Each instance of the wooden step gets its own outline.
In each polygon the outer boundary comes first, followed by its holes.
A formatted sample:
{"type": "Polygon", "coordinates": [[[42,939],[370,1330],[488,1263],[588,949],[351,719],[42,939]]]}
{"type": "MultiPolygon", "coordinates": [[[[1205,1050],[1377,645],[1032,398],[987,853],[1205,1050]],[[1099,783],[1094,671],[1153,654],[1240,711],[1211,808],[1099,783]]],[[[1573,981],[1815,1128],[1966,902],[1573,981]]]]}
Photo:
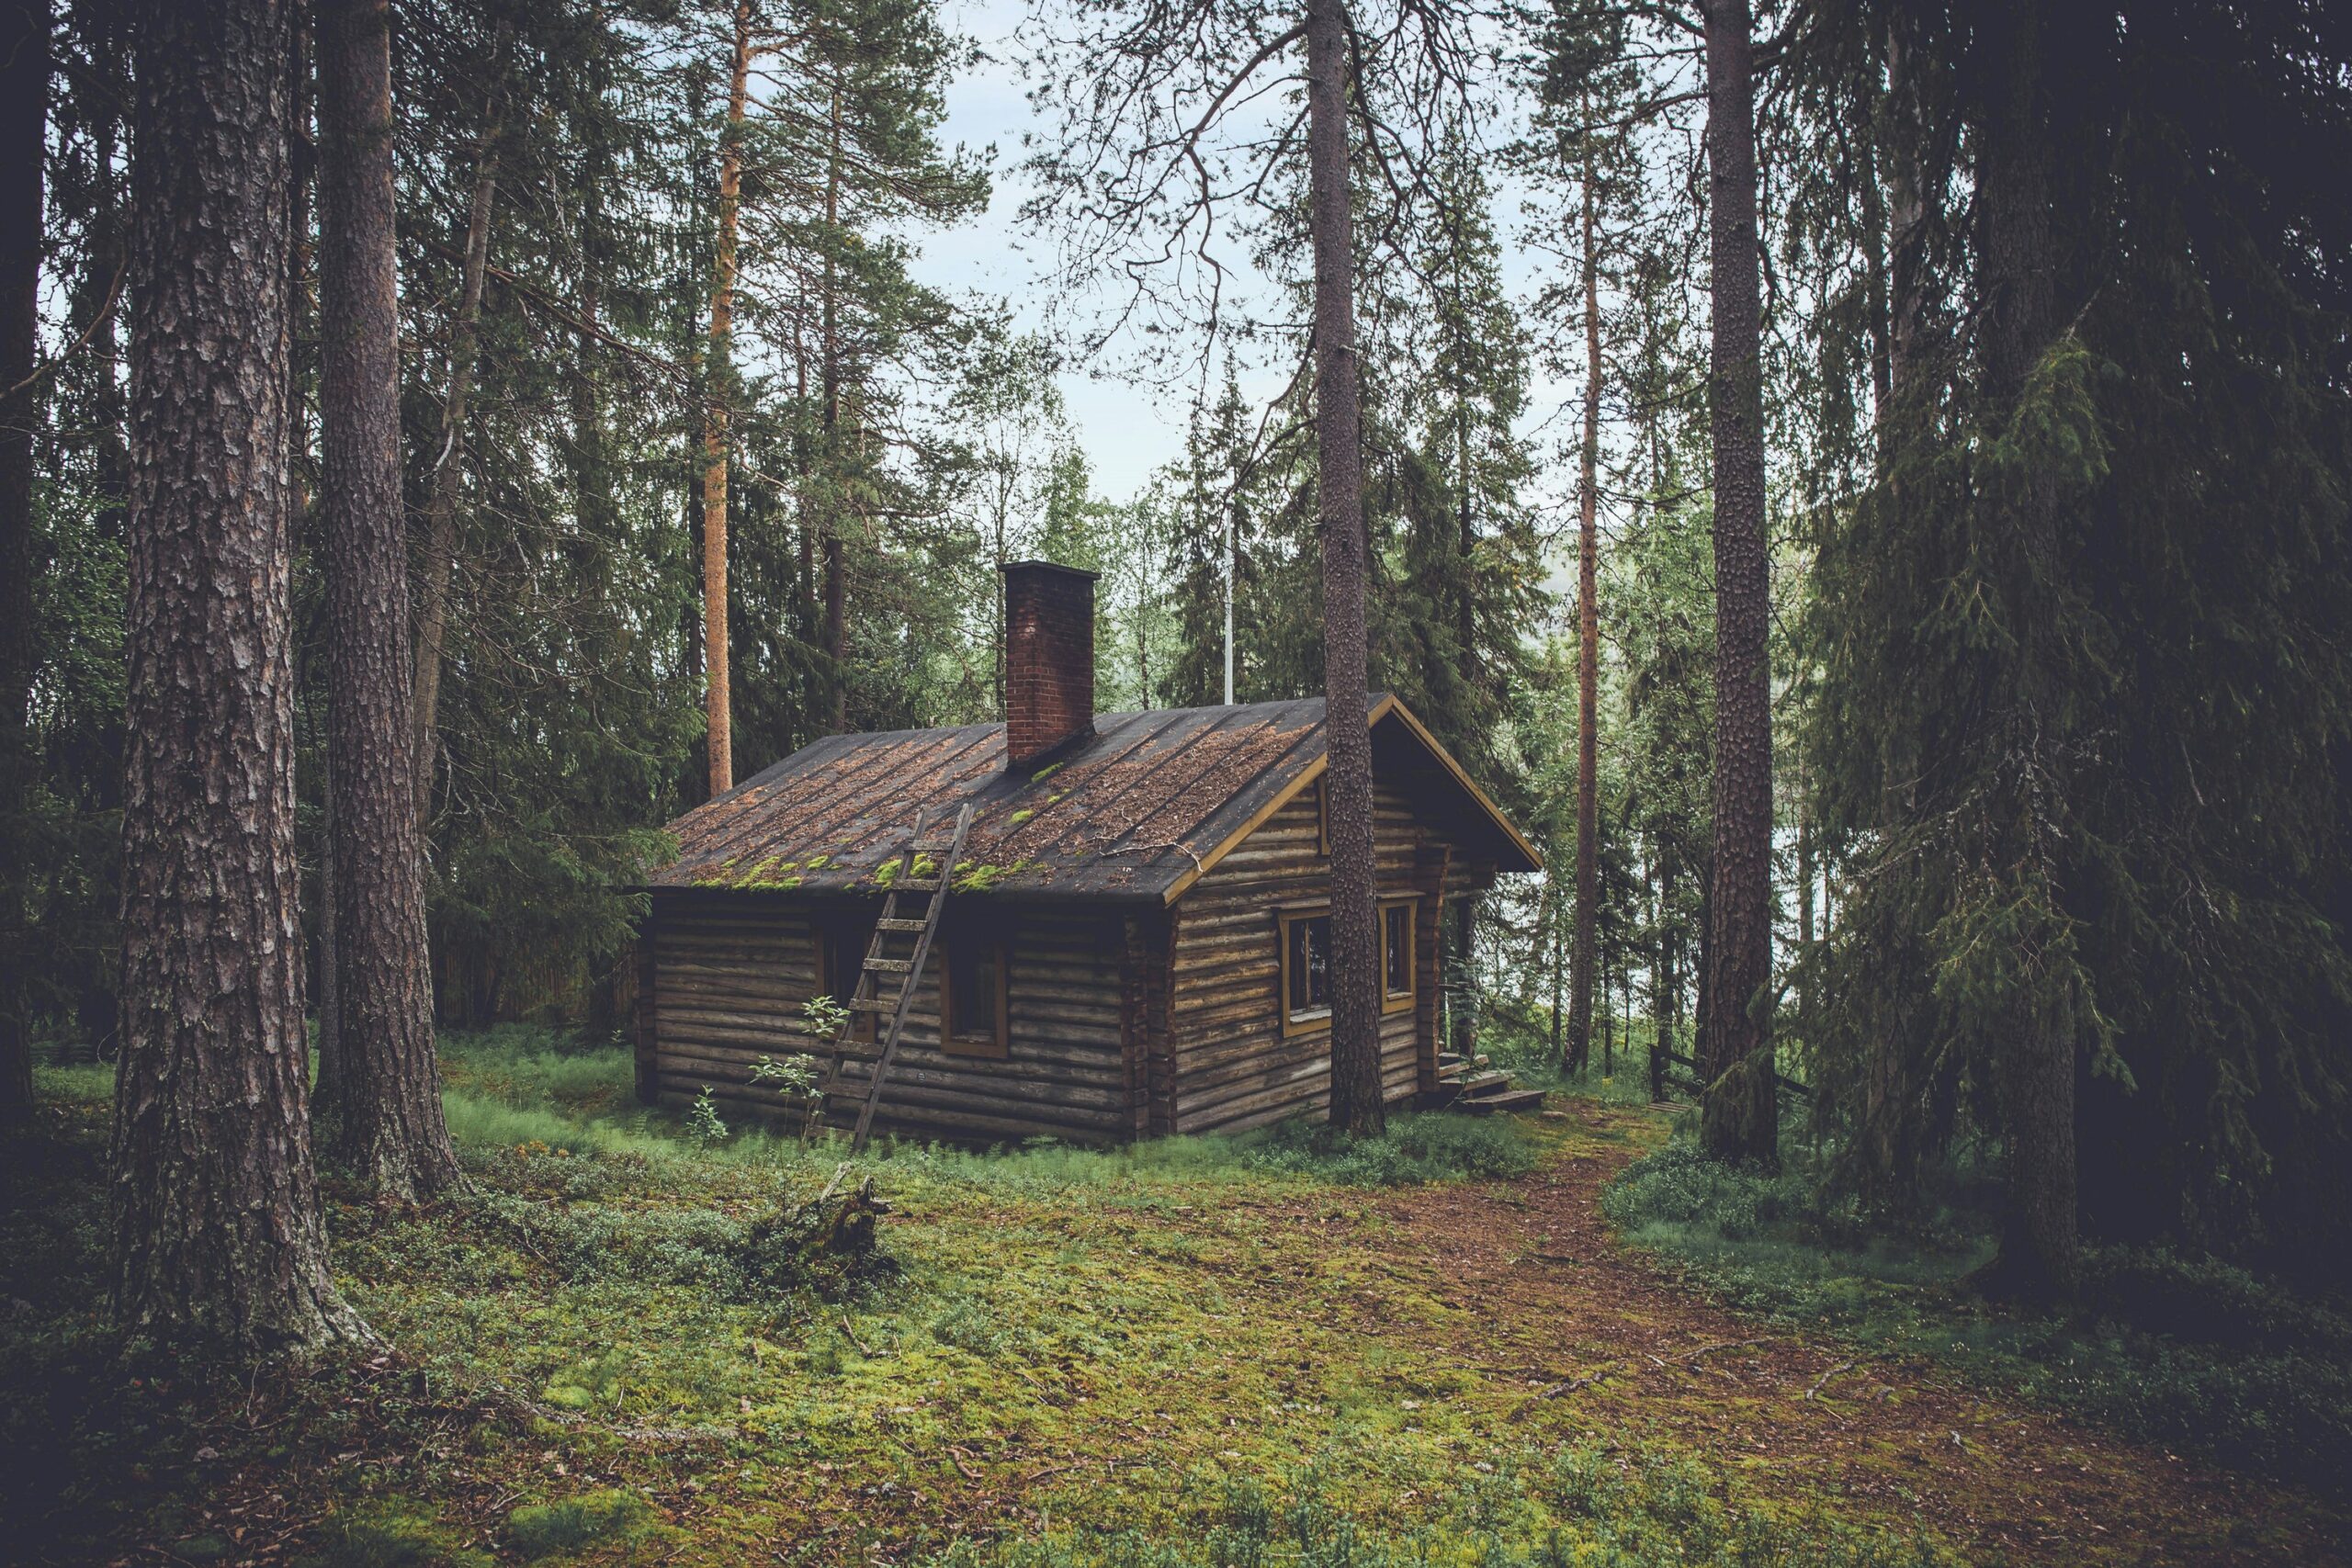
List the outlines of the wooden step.
{"type": "Polygon", "coordinates": [[[1508,1090],[1512,1081],[1509,1073],[1496,1070],[1482,1072],[1466,1077],[1460,1080],[1465,1094],[1473,1098],[1508,1090]]]}
{"type": "Polygon", "coordinates": [[[888,974],[903,975],[910,972],[912,968],[911,961],[868,956],[864,962],[864,967],[870,971],[888,974]]]}
{"type": "Polygon", "coordinates": [[[934,892],[942,886],[938,877],[922,877],[906,876],[898,878],[890,885],[890,890],[896,892],[934,892]]]}
{"type": "Polygon", "coordinates": [[[885,931],[910,933],[919,933],[926,928],[928,922],[922,919],[885,919],[876,920],[876,929],[885,931]]]}
{"type": "Polygon", "coordinates": [[[847,1010],[854,1013],[869,1013],[886,1016],[895,1012],[899,1004],[897,998],[853,998],[844,1004],[847,1010]]]}
{"type": "Polygon", "coordinates": [[[1485,1115],[1534,1109],[1542,1104],[1546,1091],[1539,1089],[1528,1088],[1465,1099],[1458,1102],[1459,1108],[1473,1114],[1485,1115]]]}

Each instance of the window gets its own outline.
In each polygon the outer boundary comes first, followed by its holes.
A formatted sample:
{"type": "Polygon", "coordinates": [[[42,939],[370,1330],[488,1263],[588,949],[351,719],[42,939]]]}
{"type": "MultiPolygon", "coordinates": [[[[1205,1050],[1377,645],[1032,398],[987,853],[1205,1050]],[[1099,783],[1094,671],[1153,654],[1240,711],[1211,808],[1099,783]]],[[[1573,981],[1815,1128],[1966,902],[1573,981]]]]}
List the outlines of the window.
{"type": "Polygon", "coordinates": [[[1009,1055],[1007,943],[977,932],[945,942],[941,967],[942,989],[943,1050],[948,1054],[999,1058],[1009,1055]]]}
{"type": "MultiPolygon", "coordinates": [[[[874,916],[843,915],[818,928],[819,964],[823,992],[845,1008],[856,992],[863,960],[873,935],[874,916]]],[[[876,1036],[876,1016],[871,1012],[854,1014],[850,1039],[869,1042],[876,1036]]]]}
{"type": "Polygon", "coordinates": [[[1329,1017],[1329,972],[1330,924],[1328,913],[1284,913],[1280,917],[1282,1031],[1287,1036],[1327,1027],[1329,1017]]]}
{"type": "Polygon", "coordinates": [[[1383,902],[1381,908],[1383,1013],[1409,1010],[1416,998],[1416,903],[1408,898],[1383,902]]]}

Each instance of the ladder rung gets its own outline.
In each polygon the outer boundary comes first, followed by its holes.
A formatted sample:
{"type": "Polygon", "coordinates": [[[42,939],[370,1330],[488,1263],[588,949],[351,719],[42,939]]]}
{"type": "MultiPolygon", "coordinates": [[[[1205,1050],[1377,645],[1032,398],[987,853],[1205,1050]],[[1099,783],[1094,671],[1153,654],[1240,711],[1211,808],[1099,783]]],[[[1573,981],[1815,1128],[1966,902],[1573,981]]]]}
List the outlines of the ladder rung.
{"type": "Polygon", "coordinates": [[[893,890],[901,892],[915,891],[927,892],[935,891],[941,885],[938,877],[901,877],[895,880],[892,886],[893,890]]]}
{"type": "Polygon", "coordinates": [[[871,971],[892,974],[905,974],[911,971],[912,965],[910,961],[882,958],[870,956],[865,960],[865,967],[871,971]]]}
{"type": "Polygon", "coordinates": [[[876,921],[876,929],[885,931],[916,933],[925,930],[928,922],[921,919],[884,919],[876,921]]]}
{"type": "Polygon", "coordinates": [[[919,852],[944,852],[955,847],[954,840],[950,839],[935,839],[932,840],[918,840],[902,846],[919,852]]]}
{"type": "Polygon", "coordinates": [[[877,998],[852,998],[845,1005],[848,1011],[887,1015],[895,1011],[899,1004],[896,999],[885,999],[877,998]]]}

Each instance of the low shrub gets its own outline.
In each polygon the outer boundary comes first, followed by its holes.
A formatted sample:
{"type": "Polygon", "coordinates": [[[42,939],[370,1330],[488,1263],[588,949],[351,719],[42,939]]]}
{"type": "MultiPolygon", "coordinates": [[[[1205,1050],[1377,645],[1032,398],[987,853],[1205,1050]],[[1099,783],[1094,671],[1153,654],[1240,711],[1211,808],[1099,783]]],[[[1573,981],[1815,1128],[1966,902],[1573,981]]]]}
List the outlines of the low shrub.
{"type": "Polygon", "coordinates": [[[1520,1124],[1506,1118],[1477,1119],[1439,1111],[1396,1116],[1382,1134],[1363,1138],[1301,1119],[1280,1124],[1246,1147],[1248,1160],[1261,1168],[1298,1174],[1353,1186],[1385,1187],[1452,1179],[1497,1179],[1522,1175],[1535,1167],[1536,1147],[1520,1124]]]}
{"type": "Polygon", "coordinates": [[[1852,1200],[1829,1190],[1800,1153],[1775,1174],[1715,1163],[1679,1141],[1631,1164],[1603,1193],[1602,1213],[1628,1240],[1677,1260],[1727,1303],[1782,1318],[1812,1322],[1899,1352],[1934,1356],[1984,1381],[2098,1420],[2135,1438],[2202,1451],[2341,1496],[2352,1492],[2336,1457],[2352,1450],[2352,1320],[2343,1311],[2220,1261],[2153,1249],[2086,1248],[2084,1294],[2076,1315],[2064,1319],[2004,1311],[1973,1296],[1967,1281],[1994,1254],[1992,1214],[1980,1204],[1986,1192],[1966,1170],[1940,1173],[1931,1187],[1948,1200],[1901,1229],[1874,1225],[1852,1200]]]}
{"type": "Polygon", "coordinates": [[[652,1507],[636,1494],[609,1489],[594,1491],[557,1502],[516,1507],[510,1513],[506,1536],[517,1553],[527,1561],[576,1551],[594,1544],[633,1540],[650,1534],[658,1522],[652,1507]]]}

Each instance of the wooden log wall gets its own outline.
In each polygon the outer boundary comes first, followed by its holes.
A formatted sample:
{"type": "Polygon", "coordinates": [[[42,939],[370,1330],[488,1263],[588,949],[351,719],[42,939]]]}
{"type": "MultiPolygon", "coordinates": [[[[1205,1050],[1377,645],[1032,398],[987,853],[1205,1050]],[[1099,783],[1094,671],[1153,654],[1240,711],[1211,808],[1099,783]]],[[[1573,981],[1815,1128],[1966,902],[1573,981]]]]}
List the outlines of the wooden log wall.
{"type": "MultiPolygon", "coordinates": [[[[965,1142],[996,1142],[1043,1134],[1081,1143],[1114,1143],[1136,1134],[1131,1070],[1123,1036],[1125,936],[1120,919],[1075,905],[1066,909],[990,908],[985,929],[1008,935],[1009,1057],[996,1060],[947,1054],[939,1050],[939,948],[926,968],[875,1120],[877,1130],[892,1135],[965,1142]]],[[[797,1028],[800,1007],[818,985],[818,911],[773,896],[657,893],[639,1016],[650,1043],[655,1091],[662,1103],[683,1107],[707,1088],[728,1115],[781,1118],[774,1092],[749,1085],[752,1066],[761,1055],[824,1052],[797,1028]]],[[[943,943],[955,940],[953,899],[943,943]]]]}
{"type": "MultiPolygon", "coordinates": [[[[1172,948],[1173,1131],[1188,1133],[1250,1128],[1304,1113],[1320,1116],[1329,1111],[1329,1031],[1283,1037],[1281,1027],[1279,909],[1329,899],[1329,860],[1319,851],[1317,797],[1311,786],[1278,811],[1182,896],[1178,907],[1172,948]]],[[[1401,793],[1375,784],[1376,868],[1381,894],[1423,893],[1418,947],[1423,958],[1433,957],[1436,879],[1430,868],[1444,864],[1445,838],[1415,816],[1401,793]]],[[[1419,966],[1417,1006],[1382,1018],[1384,1092],[1390,1103],[1409,1100],[1436,1072],[1432,964],[1419,966]]]]}

